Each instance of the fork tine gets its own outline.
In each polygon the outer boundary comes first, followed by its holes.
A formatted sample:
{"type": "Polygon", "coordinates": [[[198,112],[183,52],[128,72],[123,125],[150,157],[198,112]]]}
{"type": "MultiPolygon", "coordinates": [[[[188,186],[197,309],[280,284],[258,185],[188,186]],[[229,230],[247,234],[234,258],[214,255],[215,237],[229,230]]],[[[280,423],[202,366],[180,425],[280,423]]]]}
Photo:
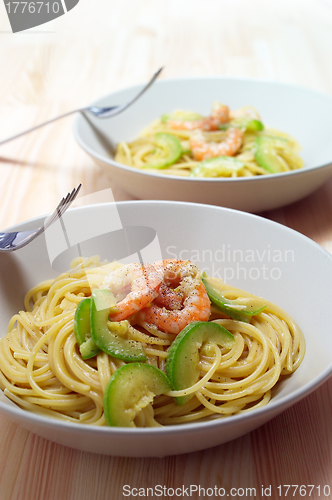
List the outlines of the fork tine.
{"type": "Polygon", "coordinates": [[[81,183],[77,188],[73,189],[72,192],[68,193],[66,197],[63,198],[53,212],[45,222],[43,227],[43,231],[44,231],[52,224],[58,219],[61,217],[77,196],[81,188],[81,183]]]}
{"type": "Polygon", "coordinates": [[[67,194],[67,197],[62,199],[58,205],[52,213],[45,221],[42,229],[45,231],[48,227],[54,223],[58,218],[60,218],[63,212],[60,211],[60,209],[64,202],[67,198],[68,196],[67,194]]]}
{"type": "Polygon", "coordinates": [[[80,191],[81,185],[81,183],[77,188],[73,189],[71,193],[68,193],[67,197],[64,199],[62,204],[61,205],[60,209],[61,215],[64,213],[77,196],[78,192],[80,191]]]}
{"type": "MultiPolygon", "coordinates": [[[[62,211],[63,207],[64,207],[74,199],[76,195],[76,189],[73,189],[72,192],[68,193],[66,197],[61,200],[58,206],[55,210],[58,211],[62,211]]],[[[78,190],[80,187],[79,185],[79,187],[78,190]]]]}
{"type": "Polygon", "coordinates": [[[80,183],[78,187],[73,189],[69,196],[69,203],[72,203],[77,196],[81,188],[81,184],[80,183]]]}
{"type": "Polygon", "coordinates": [[[68,193],[66,197],[62,199],[57,208],[55,209],[54,214],[56,218],[60,218],[67,209],[69,207],[76,197],[81,187],[81,183],[77,188],[73,189],[71,193],[68,193]]]}
{"type": "Polygon", "coordinates": [[[70,205],[75,198],[76,196],[76,191],[73,190],[73,191],[66,196],[66,198],[63,198],[61,202],[58,206],[55,212],[55,215],[56,219],[60,218],[64,213],[70,205]]]}

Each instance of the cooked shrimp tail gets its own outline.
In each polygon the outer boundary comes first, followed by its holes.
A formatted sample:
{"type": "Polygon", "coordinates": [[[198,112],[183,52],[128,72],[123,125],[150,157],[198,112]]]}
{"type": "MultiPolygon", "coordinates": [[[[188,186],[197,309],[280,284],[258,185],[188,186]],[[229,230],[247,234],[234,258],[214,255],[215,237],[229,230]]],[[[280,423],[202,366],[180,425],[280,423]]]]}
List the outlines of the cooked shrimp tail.
{"type": "Polygon", "coordinates": [[[116,304],[116,309],[109,318],[113,321],[120,321],[125,319],[150,304],[158,295],[158,291],[162,280],[162,276],[152,265],[146,264],[132,264],[122,267],[112,272],[104,281],[103,288],[111,288],[115,286],[120,294],[126,293],[126,296],[116,304]]]}
{"type": "Polygon", "coordinates": [[[138,321],[144,322],[155,326],[159,329],[168,333],[177,334],[190,323],[194,321],[206,321],[210,318],[211,310],[210,301],[205,288],[198,276],[199,272],[197,267],[189,261],[175,261],[169,260],[162,263],[155,263],[158,270],[162,264],[164,271],[164,284],[170,288],[170,295],[172,291],[171,285],[176,286],[175,293],[182,295],[181,305],[181,309],[173,309],[161,306],[155,301],[149,306],[141,310],[137,315],[138,321]]]}

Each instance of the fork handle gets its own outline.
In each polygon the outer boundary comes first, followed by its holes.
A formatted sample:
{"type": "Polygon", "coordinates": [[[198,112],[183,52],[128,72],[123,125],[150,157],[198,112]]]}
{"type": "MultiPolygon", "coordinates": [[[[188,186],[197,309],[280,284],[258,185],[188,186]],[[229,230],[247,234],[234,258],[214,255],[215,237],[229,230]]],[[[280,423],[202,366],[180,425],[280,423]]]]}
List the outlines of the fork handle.
{"type": "Polygon", "coordinates": [[[152,78],[134,98],[126,104],[119,106],[113,106],[108,108],[104,108],[103,112],[99,114],[97,107],[93,106],[76,109],[56,117],[15,135],[8,138],[4,140],[0,141],[0,146],[4,144],[49,124],[78,112],[91,111],[95,116],[107,118],[113,116],[120,113],[126,109],[131,105],[152,85],[163,69],[163,66],[154,74],[152,78]]]}
{"type": "Polygon", "coordinates": [[[61,119],[78,112],[86,111],[88,109],[86,108],[81,108],[79,109],[73,110],[49,120],[40,124],[8,138],[4,140],[0,141],[0,146],[4,144],[20,137],[31,132],[56,121],[61,119]]]}

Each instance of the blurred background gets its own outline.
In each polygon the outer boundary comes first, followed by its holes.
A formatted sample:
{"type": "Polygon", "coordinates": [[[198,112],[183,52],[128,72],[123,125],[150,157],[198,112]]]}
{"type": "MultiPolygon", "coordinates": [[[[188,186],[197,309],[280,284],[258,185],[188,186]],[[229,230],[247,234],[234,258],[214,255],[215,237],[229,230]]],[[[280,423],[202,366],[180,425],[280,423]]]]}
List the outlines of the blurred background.
{"type": "MultiPolygon", "coordinates": [[[[48,23],[20,33],[12,34],[4,3],[0,5],[0,140],[74,108],[86,105],[106,94],[118,89],[147,81],[160,66],[165,66],[160,79],[204,75],[225,75],[269,79],[303,85],[328,93],[332,93],[332,63],[329,49],[332,45],[332,0],[280,0],[273,2],[257,0],[165,0],[158,2],[151,0],[98,1],[80,0],[78,4],[66,14],[48,23]]],[[[53,208],[59,198],[79,182],[83,183],[85,195],[103,188],[106,180],[92,161],[77,145],[72,134],[73,116],[0,147],[0,196],[2,207],[0,214],[0,227],[4,228],[22,220],[45,213],[53,208]],[[14,184],[16,196],[15,205],[12,199],[14,184]],[[45,191],[45,183],[51,188],[45,191]]],[[[126,199],[127,195],[112,186],[116,198],[126,199]]]]}
{"type": "MultiPolygon", "coordinates": [[[[73,109],[87,105],[104,95],[128,86],[145,83],[158,68],[165,66],[160,79],[209,75],[259,78],[301,85],[332,95],[332,0],[162,0],[82,0],[66,14],[43,25],[13,35],[6,11],[5,1],[0,3],[0,140],[73,109]]],[[[70,449],[42,439],[11,422],[7,415],[0,415],[0,446],[3,451],[0,463],[0,500],[10,500],[55,498],[65,500],[99,498],[112,498],[112,491],[121,491],[122,484],[142,485],[169,484],[175,487],[194,480],[207,487],[218,483],[226,487],[264,486],[285,484],[289,480],[294,484],[312,480],[317,485],[331,484],[331,414],[332,386],[331,379],[309,397],[255,432],[220,447],[189,455],[159,459],[125,459],[95,455],[70,449]]],[[[0,147],[0,230],[17,223],[52,211],[60,199],[81,182],[83,196],[111,186],[116,201],[130,199],[129,195],[108,181],[93,161],[76,143],[72,131],[75,116],[71,116],[0,147]]],[[[332,252],[332,178],[324,186],[304,200],[263,215],[299,230],[332,252]]]]}

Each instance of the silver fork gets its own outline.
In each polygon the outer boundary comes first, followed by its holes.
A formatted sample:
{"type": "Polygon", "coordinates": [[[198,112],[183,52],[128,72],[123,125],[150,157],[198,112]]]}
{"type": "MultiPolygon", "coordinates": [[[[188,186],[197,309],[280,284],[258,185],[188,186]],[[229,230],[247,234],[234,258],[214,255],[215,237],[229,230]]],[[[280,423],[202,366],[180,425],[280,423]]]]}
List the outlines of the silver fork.
{"type": "Polygon", "coordinates": [[[163,67],[157,71],[149,81],[134,98],[129,101],[129,102],[122,105],[108,107],[104,107],[90,106],[73,110],[45,122],[27,130],[1,141],[0,142],[0,146],[8,142],[40,128],[44,126],[71,115],[78,112],[89,112],[94,116],[98,118],[109,118],[117,115],[123,112],[145,93],[148,89],[154,82],[157,78],[163,69],[163,67]]]}
{"type": "Polygon", "coordinates": [[[79,193],[81,187],[81,183],[77,188],[73,189],[71,193],[68,193],[66,197],[62,199],[52,214],[45,219],[43,226],[33,230],[12,232],[0,232],[0,252],[9,252],[17,250],[27,245],[41,234],[56,221],[60,219],[79,193]]]}

